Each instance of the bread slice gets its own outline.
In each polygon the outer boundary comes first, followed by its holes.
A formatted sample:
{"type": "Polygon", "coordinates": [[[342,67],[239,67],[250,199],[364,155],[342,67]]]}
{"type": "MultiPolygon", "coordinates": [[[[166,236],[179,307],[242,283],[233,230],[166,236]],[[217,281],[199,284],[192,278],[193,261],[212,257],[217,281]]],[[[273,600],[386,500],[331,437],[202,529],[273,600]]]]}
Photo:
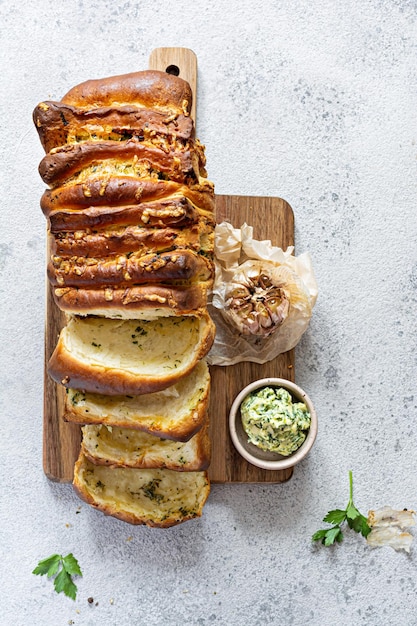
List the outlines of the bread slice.
{"type": "Polygon", "coordinates": [[[110,427],[102,425],[87,425],[82,428],[83,437],[82,448],[84,455],[94,464],[115,467],[131,467],[148,469],[153,468],[164,468],[176,471],[201,471],[208,468],[210,461],[210,450],[209,425],[208,418],[206,418],[203,428],[187,442],[179,442],[154,436],[142,431],[110,427]]]}
{"type": "Polygon", "coordinates": [[[52,189],[46,189],[42,195],[40,202],[41,209],[46,216],[51,210],[72,208],[81,209],[93,206],[126,206],[165,199],[171,196],[184,196],[200,209],[213,212],[215,204],[213,184],[209,180],[190,186],[170,180],[156,180],[149,178],[137,178],[119,175],[121,176],[91,178],[83,183],[76,183],[65,185],[52,189]]]}
{"type": "Polygon", "coordinates": [[[164,252],[179,248],[185,249],[189,248],[197,252],[202,251],[207,255],[213,253],[214,240],[213,229],[202,220],[189,228],[149,228],[145,226],[112,226],[101,230],[97,229],[93,232],[89,229],[72,232],[62,232],[50,238],[52,255],[68,256],[103,257],[114,253],[123,254],[137,252],[144,254],[164,252]]]}
{"type": "Polygon", "coordinates": [[[132,136],[137,136],[143,140],[159,134],[171,137],[189,137],[193,132],[193,125],[189,115],[192,104],[192,93],[190,85],[181,78],[162,72],[148,70],[140,72],[87,81],[73,88],[58,102],[45,101],[40,103],[33,112],[33,119],[46,152],[68,143],[82,141],[88,139],[126,139],[132,136]]]}
{"type": "Polygon", "coordinates": [[[178,441],[187,441],[198,431],[202,428],[208,407],[210,391],[210,376],[208,367],[205,361],[201,360],[191,372],[176,384],[162,391],[143,395],[111,396],[78,391],[74,389],[67,389],[64,416],[65,420],[80,424],[103,425],[143,431],[155,436],[178,441]]]}
{"type": "Polygon", "coordinates": [[[167,114],[183,113],[189,114],[192,103],[192,91],[188,82],[181,78],[159,70],[144,70],[137,72],[97,79],[91,79],[77,85],[70,89],[61,100],[63,103],[83,109],[91,110],[100,107],[112,106],[116,103],[119,108],[126,105],[158,110],[167,114]]]}
{"type": "Polygon", "coordinates": [[[207,472],[181,472],[164,469],[114,468],[92,464],[81,452],[74,469],[74,489],[84,501],[106,514],[132,524],[166,528],[200,516],[210,491],[210,485],[207,472]]]}
{"type": "Polygon", "coordinates": [[[170,227],[175,228],[187,228],[198,223],[200,219],[204,219],[214,229],[214,216],[212,212],[201,210],[183,195],[177,196],[173,195],[165,199],[161,199],[154,202],[144,202],[137,204],[118,206],[120,205],[88,206],[81,209],[68,207],[60,208],[51,208],[45,211],[50,232],[56,235],[62,232],[74,231],[86,229],[102,229],[115,226],[136,224],[156,228],[170,227]]]}
{"type": "Polygon", "coordinates": [[[212,280],[214,276],[214,267],[211,260],[191,250],[183,249],[156,254],[152,253],[146,254],[137,253],[114,255],[102,258],[86,257],[65,257],[53,256],[51,261],[48,265],[48,276],[52,285],[60,287],[68,286],[79,287],[96,287],[100,285],[112,286],[117,285],[133,285],[151,283],[190,284],[212,280]]]}
{"type": "Polygon", "coordinates": [[[59,308],[69,314],[81,316],[92,315],[118,319],[144,319],[148,320],[166,316],[201,315],[206,310],[208,285],[203,283],[198,283],[188,286],[141,285],[129,287],[113,288],[103,286],[92,289],[85,289],[65,287],[53,289],[54,299],[59,308]]]}
{"type": "Polygon", "coordinates": [[[118,320],[95,317],[73,317],[61,331],[58,343],[50,359],[48,367],[49,373],[54,380],[66,386],[80,390],[108,395],[138,395],[162,390],[176,383],[189,373],[208,352],[214,340],[215,328],[210,316],[206,313],[200,316],[172,316],[148,321],[142,320],[118,320]]]}
{"type": "Polygon", "coordinates": [[[87,109],[81,109],[75,106],[60,102],[46,101],[41,103],[34,109],[33,117],[42,145],[47,153],[66,144],[75,144],[87,141],[125,141],[135,137],[148,144],[167,148],[172,147],[179,149],[189,140],[193,138],[195,133],[193,121],[190,116],[180,112],[168,116],[163,112],[145,108],[139,108],[132,106],[125,106],[121,107],[114,103],[110,106],[87,109]]]}
{"type": "Polygon", "coordinates": [[[204,175],[204,155],[198,142],[194,142],[179,149],[173,148],[168,154],[160,148],[149,144],[136,138],[125,141],[85,141],[81,143],[67,144],[51,151],[41,161],[39,167],[39,173],[44,182],[53,187],[71,179],[82,181],[93,174],[106,176],[114,175],[118,172],[134,175],[167,178],[181,182],[185,182],[187,178],[193,176],[197,178],[204,175]]]}

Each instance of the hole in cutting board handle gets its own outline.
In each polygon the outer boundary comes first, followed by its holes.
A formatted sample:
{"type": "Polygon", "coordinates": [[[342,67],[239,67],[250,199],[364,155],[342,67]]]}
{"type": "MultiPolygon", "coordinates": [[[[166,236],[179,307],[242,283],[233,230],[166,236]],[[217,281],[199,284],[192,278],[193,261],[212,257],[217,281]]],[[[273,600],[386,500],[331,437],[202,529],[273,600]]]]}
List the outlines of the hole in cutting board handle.
{"type": "Polygon", "coordinates": [[[165,72],[166,70],[166,73],[176,76],[179,76],[180,72],[179,66],[172,64],[168,66],[167,65],[165,72]]]}

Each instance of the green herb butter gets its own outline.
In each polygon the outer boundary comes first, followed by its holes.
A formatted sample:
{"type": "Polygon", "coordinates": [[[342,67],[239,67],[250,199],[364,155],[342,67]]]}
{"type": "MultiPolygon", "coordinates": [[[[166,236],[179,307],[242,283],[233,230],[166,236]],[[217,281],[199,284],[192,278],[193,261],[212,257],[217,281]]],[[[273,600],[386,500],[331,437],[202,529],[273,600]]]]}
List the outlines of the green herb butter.
{"type": "Polygon", "coordinates": [[[278,387],[264,387],[253,392],[246,397],[240,406],[243,427],[248,437],[249,442],[264,450],[274,452],[284,456],[288,456],[299,448],[304,442],[311,423],[311,416],[305,404],[300,402],[294,402],[290,393],[285,389],[278,387]]]}

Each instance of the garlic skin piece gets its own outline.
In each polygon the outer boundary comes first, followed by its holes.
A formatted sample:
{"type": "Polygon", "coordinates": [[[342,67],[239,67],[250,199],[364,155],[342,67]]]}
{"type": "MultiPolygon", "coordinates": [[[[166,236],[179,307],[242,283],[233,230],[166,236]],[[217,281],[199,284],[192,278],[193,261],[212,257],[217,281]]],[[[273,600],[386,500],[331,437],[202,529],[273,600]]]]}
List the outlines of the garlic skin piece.
{"type": "Polygon", "coordinates": [[[388,506],[385,506],[380,509],[368,511],[368,524],[371,528],[371,531],[367,537],[367,542],[369,546],[374,547],[389,546],[396,550],[403,550],[409,553],[413,539],[413,535],[404,530],[415,525],[414,515],[415,511],[406,509],[402,510],[395,510],[388,506]]]}

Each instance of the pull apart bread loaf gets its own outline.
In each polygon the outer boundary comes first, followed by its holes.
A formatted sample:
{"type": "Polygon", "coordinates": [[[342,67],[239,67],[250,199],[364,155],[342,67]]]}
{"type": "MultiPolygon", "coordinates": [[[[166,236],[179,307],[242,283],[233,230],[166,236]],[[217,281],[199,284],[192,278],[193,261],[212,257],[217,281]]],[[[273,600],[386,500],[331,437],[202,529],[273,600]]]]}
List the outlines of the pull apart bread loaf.
{"type": "Polygon", "coordinates": [[[71,89],[60,102],[44,101],[34,110],[34,121],[46,154],[39,166],[40,175],[47,186],[40,203],[48,224],[49,256],[47,271],[57,306],[65,313],[67,320],[48,365],[49,376],[66,388],[65,419],[84,425],[82,449],[74,470],[74,486],[82,499],[104,512],[134,524],[167,527],[200,515],[210,490],[207,470],[210,458],[210,442],[208,434],[209,371],[204,359],[213,344],[215,327],[207,311],[207,294],[213,282],[214,187],[206,178],[204,146],[196,139],[193,121],[190,117],[192,98],[190,85],[179,77],[156,71],[147,71],[85,82],[71,89]]]}

